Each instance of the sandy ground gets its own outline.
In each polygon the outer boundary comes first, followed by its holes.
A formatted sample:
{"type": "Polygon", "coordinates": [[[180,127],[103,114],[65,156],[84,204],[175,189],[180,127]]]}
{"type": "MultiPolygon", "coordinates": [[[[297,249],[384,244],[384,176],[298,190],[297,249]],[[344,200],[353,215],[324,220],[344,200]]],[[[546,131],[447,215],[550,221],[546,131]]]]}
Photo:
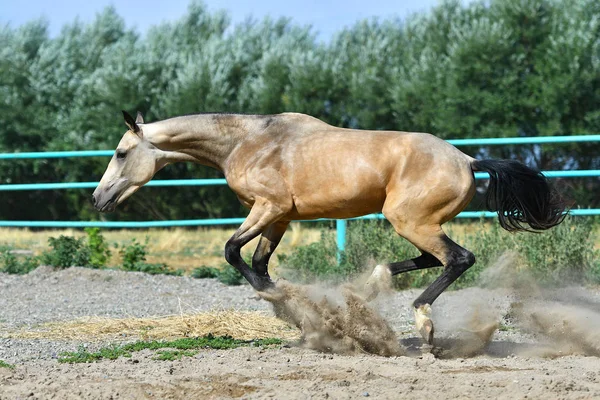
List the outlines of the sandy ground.
{"type": "Polygon", "coordinates": [[[82,316],[137,317],[177,314],[183,308],[201,312],[221,307],[272,312],[270,304],[258,298],[248,286],[226,287],[215,281],[74,268],[62,271],[43,268],[23,277],[0,274],[0,360],[16,365],[14,369],[0,368],[0,399],[135,399],[146,398],[169,399],[273,398],[280,399],[347,399],[367,397],[382,399],[412,398],[461,399],[497,398],[502,399],[535,398],[592,399],[600,396],[600,289],[570,288],[544,292],[539,290],[471,289],[444,293],[434,305],[437,345],[434,356],[429,347],[422,345],[414,330],[410,304],[420,291],[413,290],[388,294],[373,304],[397,335],[406,355],[396,357],[383,357],[360,353],[351,355],[328,354],[304,348],[296,342],[265,349],[249,347],[223,351],[205,350],[179,361],[156,361],[151,351],[134,353],[133,357],[87,364],[59,364],[56,358],[59,351],[73,351],[83,344],[92,348],[100,346],[94,341],[11,339],[8,333],[18,328],[33,329],[42,322],[71,320],[82,316]],[[485,323],[492,319],[501,327],[488,343],[472,347],[474,323],[485,323]]]}

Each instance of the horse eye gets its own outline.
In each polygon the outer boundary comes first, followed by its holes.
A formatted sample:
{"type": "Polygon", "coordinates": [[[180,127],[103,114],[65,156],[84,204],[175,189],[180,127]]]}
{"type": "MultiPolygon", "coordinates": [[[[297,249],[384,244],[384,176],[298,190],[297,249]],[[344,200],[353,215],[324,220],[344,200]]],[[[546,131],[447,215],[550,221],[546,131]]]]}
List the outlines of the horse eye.
{"type": "Polygon", "coordinates": [[[124,159],[126,157],[127,153],[126,151],[117,151],[116,155],[117,159],[124,159]]]}

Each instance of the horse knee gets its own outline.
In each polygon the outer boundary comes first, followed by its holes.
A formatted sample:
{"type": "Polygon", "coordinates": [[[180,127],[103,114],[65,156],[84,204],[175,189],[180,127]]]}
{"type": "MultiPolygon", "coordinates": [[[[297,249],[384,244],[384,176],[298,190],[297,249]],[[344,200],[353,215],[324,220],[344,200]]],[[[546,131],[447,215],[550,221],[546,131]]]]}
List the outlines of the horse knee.
{"type": "Polygon", "coordinates": [[[459,276],[464,272],[470,268],[475,263],[476,259],[473,253],[465,249],[460,248],[460,251],[453,252],[448,263],[447,263],[446,267],[454,272],[459,276]]]}
{"type": "Polygon", "coordinates": [[[456,262],[461,265],[464,266],[465,270],[471,267],[475,263],[476,259],[473,253],[465,249],[463,249],[463,250],[457,258],[456,262]]]}
{"type": "Polygon", "coordinates": [[[231,239],[226,242],[224,253],[226,261],[232,266],[236,266],[241,257],[240,255],[241,247],[237,242],[231,239]]]}

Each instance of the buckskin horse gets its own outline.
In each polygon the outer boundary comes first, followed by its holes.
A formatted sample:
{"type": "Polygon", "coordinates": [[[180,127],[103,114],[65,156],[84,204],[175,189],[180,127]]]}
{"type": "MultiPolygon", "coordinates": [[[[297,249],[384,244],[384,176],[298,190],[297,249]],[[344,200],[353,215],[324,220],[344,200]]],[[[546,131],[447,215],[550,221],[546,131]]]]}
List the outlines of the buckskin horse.
{"type": "Polygon", "coordinates": [[[225,258],[259,292],[275,287],[268,273],[268,262],[291,221],[324,218],[350,218],[381,211],[398,234],[416,246],[422,254],[417,258],[376,266],[372,278],[415,270],[443,266],[442,274],[413,302],[417,330],[429,344],[433,341],[434,327],[430,317],[431,305],[442,292],[475,262],[475,255],[454,242],[444,233],[442,226],[466,207],[475,193],[474,171],[485,171],[491,176],[485,199],[489,210],[498,211],[500,225],[508,231],[549,229],[563,221],[566,207],[557,192],[539,171],[512,160],[477,160],[463,153],[445,141],[427,133],[361,130],[338,128],[310,116],[297,113],[285,113],[274,115],[206,114],[182,116],[146,124],[139,111],[136,120],[123,110],[128,130],[123,136],[93,196],[94,207],[101,212],[109,212],[149,181],[158,170],[173,162],[188,161],[209,166],[220,170],[243,205],[250,209],[248,216],[225,245],[225,258]],[[241,247],[261,234],[250,268],[240,255],[241,247]]]}

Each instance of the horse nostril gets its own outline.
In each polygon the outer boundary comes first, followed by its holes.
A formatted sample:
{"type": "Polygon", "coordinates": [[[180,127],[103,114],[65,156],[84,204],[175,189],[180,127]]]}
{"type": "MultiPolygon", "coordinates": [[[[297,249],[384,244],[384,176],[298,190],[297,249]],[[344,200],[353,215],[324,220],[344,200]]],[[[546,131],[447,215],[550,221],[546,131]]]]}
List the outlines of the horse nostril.
{"type": "Polygon", "coordinates": [[[96,202],[97,203],[95,195],[92,195],[92,202],[94,206],[96,206],[96,202]]]}

